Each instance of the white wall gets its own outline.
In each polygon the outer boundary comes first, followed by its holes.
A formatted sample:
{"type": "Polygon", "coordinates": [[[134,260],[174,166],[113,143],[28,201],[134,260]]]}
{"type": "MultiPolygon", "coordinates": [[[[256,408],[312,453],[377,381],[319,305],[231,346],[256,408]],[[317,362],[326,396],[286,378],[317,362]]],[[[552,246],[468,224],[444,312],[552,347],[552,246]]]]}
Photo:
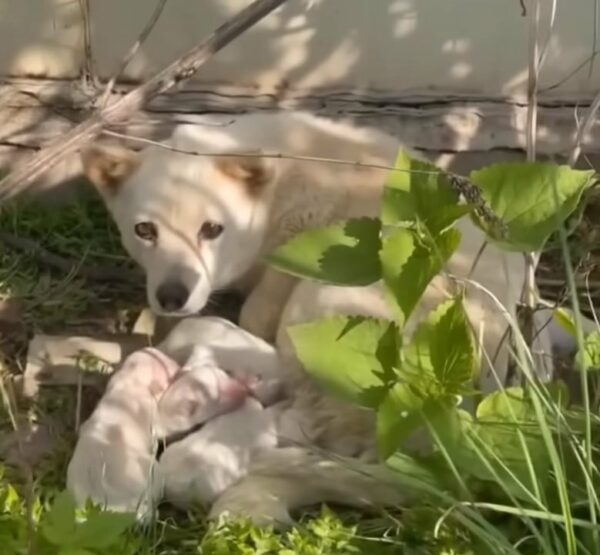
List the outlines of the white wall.
{"type": "MultiPolygon", "coordinates": [[[[396,91],[429,88],[481,94],[521,94],[525,92],[527,65],[527,18],[522,17],[519,0],[318,0],[306,11],[307,0],[288,0],[288,4],[270,16],[225,50],[199,72],[195,82],[222,82],[257,86],[266,89],[290,85],[295,88],[331,87],[352,90],[374,89],[396,91]]],[[[21,76],[70,77],[77,74],[82,60],[82,29],[78,0],[0,0],[0,73],[21,76]]],[[[166,9],[155,30],[128,72],[130,77],[142,77],[161,67],[191,46],[250,0],[168,0],[166,9]]],[[[112,73],[143,27],[155,5],[155,0],[91,0],[93,47],[100,74],[106,76],[112,73]]],[[[557,24],[551,40],[547,66],[542,74],[542,86],[548,86],[564,78],[593,52],[594,0],[557,0],[557,24]]],[[[600,86],[600,66],[589,80],[587,66],[560,88],[561,94],[588,93],[600,86]]],[[[548,14],[553,0],[540,0],[544,6],[543,29],[548,27],[548,14]]]]}

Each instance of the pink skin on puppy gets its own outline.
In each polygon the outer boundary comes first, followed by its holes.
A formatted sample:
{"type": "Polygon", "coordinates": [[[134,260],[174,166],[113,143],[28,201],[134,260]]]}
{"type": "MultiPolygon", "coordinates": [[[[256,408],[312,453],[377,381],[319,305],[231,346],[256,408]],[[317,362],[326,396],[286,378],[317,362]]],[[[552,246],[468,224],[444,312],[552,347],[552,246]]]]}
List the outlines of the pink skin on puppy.
{"type": "Polygon", "coordinates": [[[78,441],[67,471],[67,487],[81,506],[89,499],[113,511],[134,512],[142,519],[146,518],[153,509],[161,490],[161,481],[154,476],[158,401],[179,369],[176,362],[156,349],[148,348],[131,354],[110,380],[105,393],[91,416],[81,427],[78,441]]]}
{"type": "Polygon", "coordinates": [[[248,385],[239,380],[233,378],[217,366],[212,351],[208,348],[197,346],[192,349],[191,355],[161,399],[159,405],[159,429],[161,437],[168,437],[191,429],[217,416],[234,410],[241,406],[250,393],[248,385]]]}

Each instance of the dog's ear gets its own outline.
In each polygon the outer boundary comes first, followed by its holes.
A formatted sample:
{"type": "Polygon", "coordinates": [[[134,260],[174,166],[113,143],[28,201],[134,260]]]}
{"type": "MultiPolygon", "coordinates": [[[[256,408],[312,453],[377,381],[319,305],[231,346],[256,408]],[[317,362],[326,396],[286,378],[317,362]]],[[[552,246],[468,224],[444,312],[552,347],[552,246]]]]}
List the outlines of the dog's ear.
{"type": "Polygon", "coordinates": [[[242,184],[251,196],[258,196],[274,177],[274,168],[271,160],[260,156],[260,152],[256,151],[242,154],[238,156],[228,156],[216,157],[215,162],[217,170],[242,184]]]}
{"type": "Polygon", "coordinates": [[[126,179],[132,175],[139,165],[140,154],[123,146],[109,145],[93,145],[82,150],[81,159],[84,173],[104,197],[111,197],[118,193],[119,189],[126,179]]]}

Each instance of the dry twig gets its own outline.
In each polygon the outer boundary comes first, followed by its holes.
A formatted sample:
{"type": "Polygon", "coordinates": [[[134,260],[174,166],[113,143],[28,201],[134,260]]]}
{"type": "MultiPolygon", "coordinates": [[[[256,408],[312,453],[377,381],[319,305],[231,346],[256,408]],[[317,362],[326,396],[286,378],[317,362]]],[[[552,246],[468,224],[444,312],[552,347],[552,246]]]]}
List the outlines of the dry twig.
{"type": "Polygon", "coordinates": [[[80,13],[82,18],[83,36],[83,43],[84,57],[81,72],[82,88],[85,93],[96,92],[97,80],[95,75],[94,66],[91,33],[91,16],[89,0],[79,0],[80,13]]]}
{"type": "Polygon", "coordinates": [[[177,148],[162,142],[143,137],[135,136],[104,129],[104,134],[141,143],[192,156],[207,157],[238,157],[280,159],[285,159],[316,163],[324,163],[375,169],[406,172],[416,174],[444,174],[453,190],[463,197],[467,203],[473,206],[476,213],[490,226],[493,233],[500,237],[505,237],[507,232],[506,225],[487,205],[478,187],[466,178],[443,170],[434,171],[422,170],[405,170],[389,165],[362,162],[354,160],[268,152],[251,153],[239,152],[203,152],[177,148]]]}
{"type": "Polygon", "coordinates": [[[122,74],[133,59],[152,31],[160,18],[164,9],[167,0],[158,0],[158,2],[148,21],[138,38],[124,58],[118,70],[110,80],[107,85],[105,90],[99,103],[99,107],[105,107],[117,81],[122,74]]]}
{"type": "Polygon", "coordinates": [[[222,25],[205,40],[152,77],[117,101],[104,107],[59,139],[32,156],[23,164],[14,169],[10,174],[0,181],[0,202],[5,201],[28,189],[34,181],[67,156],[84,146],[101,132],[104,128],[121,123],[142,108],[146,102],[191,78],[201,66],[209,60],[219,51],[264,17],[283,4],[287,0],[256,0],[222,25]]]}

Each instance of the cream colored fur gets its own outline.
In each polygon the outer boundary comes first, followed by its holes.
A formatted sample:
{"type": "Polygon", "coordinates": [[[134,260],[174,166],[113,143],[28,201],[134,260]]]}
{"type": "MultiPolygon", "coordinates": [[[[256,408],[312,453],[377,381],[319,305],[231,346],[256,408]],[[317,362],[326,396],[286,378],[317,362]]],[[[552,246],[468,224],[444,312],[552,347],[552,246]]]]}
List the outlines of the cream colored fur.
{"type": "MultiPolygon", "coordinates": [[[[157,290],[165,281],[179,275],[190,295],[183,306],[172,314],[186,316],[201,310],[212,292],[240,283],[250,291],[241,313],[241,326],[258,336],[275,342],[285,366],[292,399],[289,421],[300,430],[305,448],[287,448],[265,453],[255,470],[227,491],[216,503],[213,512],[244,514],[262,522],[289,517],[289,511],[306,502],[333,501],[364,503],[398,502],[399,498],[364,475],[336,462],[334,471],[327,457],[317,460],[312,448],[323,448],[327,453],[369,461],[374,459],[373,414],[325,396],[308,380],[295,359],[285,330],[289,325],[340,312],[391,317],[380,286],[344,288],[297,280],[259,265],[263,256],[298,232],[355,216],[377,216],[387,170],[280,158],[226,158],[190,155],[150,146],[134,162],[131,154],[110,154],[130,161],[117,166],[117,175],[109,174],[115,164],[102,165],[107,156],[98,148],[84,155],[86,173],[96,182],[121,231],[125,247],[147,272],[149,304],[159,313],[165,312],[157,301],[157,290]],[[150,243],[135,236],[133,226],[142,221],[153,221],[158,228],[158,241],[150,243]],[[223,226],[223,233],[214,240],[197,240],[199,228],[208,220],[223,226]]],[[[396,140],[375,130],[319,119],[299,112],[240,116],[232,125],[221,127],[181,126],[169,142],[174,149],[204,153],[242,152],[285,153],[392,166],[399,147],[396,140]]],[[[485,237],[466,219],[459,224],[464,238],[444,274],[433,281],[406,328],[409,333],[416,321],[455,291],[456,281],[468,278],[482,285],[488,293],[467,284],[467,309],[475,334],[482,339],[481,349],[495,363],[482,365],[483,389],[494,389],[504,379],[508,357],[507,341],[502,341],[508,324],[492,296],[512,314],[521,292],[524,276],[523,256],[502,252],[489,245],[472,268],[485,237]]]]}

